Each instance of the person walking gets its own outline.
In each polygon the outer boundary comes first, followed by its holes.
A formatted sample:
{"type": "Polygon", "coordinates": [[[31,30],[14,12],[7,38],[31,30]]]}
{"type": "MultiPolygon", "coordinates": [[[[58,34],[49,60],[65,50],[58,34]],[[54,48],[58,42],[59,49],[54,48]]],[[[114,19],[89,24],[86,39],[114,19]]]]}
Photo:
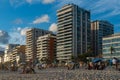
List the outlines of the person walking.
{"type": "Polygon", "coordinates": [[[112,61],[112,64],[116,67],[114,68],[118,69],[118,62],[117,58],[114,57],[112,61]]]}

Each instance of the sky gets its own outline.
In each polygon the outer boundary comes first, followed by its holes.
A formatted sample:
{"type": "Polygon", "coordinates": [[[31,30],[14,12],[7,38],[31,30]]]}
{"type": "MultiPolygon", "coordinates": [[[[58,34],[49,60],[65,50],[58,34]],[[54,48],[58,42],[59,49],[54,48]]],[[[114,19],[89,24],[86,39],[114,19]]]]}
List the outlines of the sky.
{"type": "Polygon", "coordinates": [[[96,20],[106,20],[110,22],[114,25],[114,29],[115,33],[119,33],[120,31],[120,0],[0,0],[0,49],[3,49],[6,45],[7,44],[13,43],[16,44],[25,44],[25,32],[30,28],[34,27],[43,29],[53,31],[53,32],[57,31],[57,18],[56,13],[58,9],[59,9],[66,4],[70,3],[74,3],[74,4],[78,5],[78,6],[91,11],[91,21],[96,20]]]}

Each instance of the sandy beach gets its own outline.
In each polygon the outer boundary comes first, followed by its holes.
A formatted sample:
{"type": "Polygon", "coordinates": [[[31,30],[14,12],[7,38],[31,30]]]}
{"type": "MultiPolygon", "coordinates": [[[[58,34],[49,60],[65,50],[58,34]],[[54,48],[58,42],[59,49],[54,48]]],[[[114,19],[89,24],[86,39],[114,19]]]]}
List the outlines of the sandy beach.
{"type": "Polygon", "coordinates": [[[36,74],[21,74],[18,72],[1,71],[0,72],[0,80],[120,80],[120,71],[117,71],[112,69],[110,70],[111,69],[101,70],[88,70],[82,69],[68,70],[65,68],[48,68],[50,69],[36,70],[36,74]]]}

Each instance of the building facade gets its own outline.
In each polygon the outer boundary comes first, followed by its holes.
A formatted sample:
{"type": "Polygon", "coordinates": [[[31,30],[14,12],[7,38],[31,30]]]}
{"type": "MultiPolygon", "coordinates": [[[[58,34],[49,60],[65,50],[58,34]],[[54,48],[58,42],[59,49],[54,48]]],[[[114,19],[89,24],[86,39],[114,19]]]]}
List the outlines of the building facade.
{"type": "Polygon", "coordinates": [[[12,53],[13,48],[16,48],[14,47],[19,46],[19,44],[8,44],[5,49],[4,54],[4,62],[9,62],[11,57],[10,57],[12,53]]]}
{"type": "Polygon", "coordinates": [[[106,58],[107,59],[115,57],[120,59],[120,32],[119,34],[115,34],[111,35],[108,36],[103,38],[103,58],[106,58]],[[111,46],[113,49],[113,54],[111,54],[111,49],[110,51],[111,46]]]}
{"type": "Polygon", "coordinates": [[[110,35],[114,33],[114,29],[112,24],[110,22],[102,20],[97,20],[92,22],[91,23],[91,35],[92,41],[91,39],[92,42],[91,43],[93,52],[95,55],[103,53],[102,52],[102,38],[108,35],[110,35]]]}
{"type": "Polygon", "coordinates": [[[26,46],[24,45],[20,45],[15,47],[12,49],[12,52],[10,56],[10,62],[15,64],[24,63],[25,63],[26,58],[25,51],[26,46]]]}
{"type": "Polygon", "coordinates": [[[85,53],[88,49],[88,45],[90,45],[90,39],[91,41],[90,32],[90,12],[84,9],[79,7],[79,6],[72,4],[67,4],[57,11],[58,21],[58,25],[57,42],[57,59],[60,61],[67,61],[71,60],[71,56],[79,56],[77,55],[85,53]]]}
{"type": "Polygon", "coordinates": [[[37,43],[37,57],[40,62],[43,58],[46,58],[50,61],[48,62],[53,62],[55,60],[56,50],[56,36],[52,34],[46,34],[48,35],[41,36],[38,38],[37,43]]]}
{"type": "Polygon", "coordinates": [[[49,31],[36,28],[33,28],[29,29],[26,33],[26,61],[35,61],[37,54],[37,41],[38,37],[42,36],[46,34],[53,33],[49,31]]]}

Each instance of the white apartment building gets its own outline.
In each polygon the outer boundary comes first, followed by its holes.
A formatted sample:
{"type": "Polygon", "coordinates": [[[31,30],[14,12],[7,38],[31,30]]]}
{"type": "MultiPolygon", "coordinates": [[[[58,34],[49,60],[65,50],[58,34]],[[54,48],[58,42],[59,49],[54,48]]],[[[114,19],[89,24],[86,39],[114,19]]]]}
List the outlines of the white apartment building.
{"type": "Polygon", "coordinates": [[[120,59],[120,33],[115,33],[117,34],[108,35],[110,36],[103,37],[103,43],[102,47],[103,45],[103,51],[102,49],[103,53],[103,58],[109,59],[115,57],[119,59],[120,59]],[[110,51],[111,46],[113,48],[112,55],[111,53],[111,49],[110,51]]]}
{"type": "Polygon", "coordinates": [[[86,53],[88,49],[88,46],[90,46],[90,42],[91,38],[90,33],[90,11],[84,9],[74,4],[67,4],[57,11],[58,21],[58,25],[57,42],[57,59],[60,61],[67,61],[71,60],[71,56],[75,56],[77,57],[78,55],[86,53]]]}

